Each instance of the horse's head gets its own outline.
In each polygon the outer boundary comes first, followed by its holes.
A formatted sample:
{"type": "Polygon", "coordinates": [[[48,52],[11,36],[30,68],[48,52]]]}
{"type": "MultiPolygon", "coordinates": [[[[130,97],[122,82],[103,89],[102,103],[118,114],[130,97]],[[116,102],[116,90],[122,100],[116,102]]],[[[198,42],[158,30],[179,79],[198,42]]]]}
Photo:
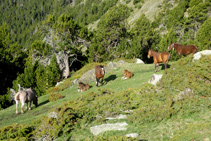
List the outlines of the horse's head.
{"type": "Polygon", "coordinates": [[[105,75],[105,71],[103,66],[101,66],[100,74],[101,73],[103,75],[105,75]]]}
{"type": "Polygon", "coordinates": [[[124,70],[124,75],[126,78],[128,70],[124,70]]]}
{"type": "Polygon", "coordinates": [[[169,52],[172,48],[174,51],[174,43],[172,41],[168,48],[168,50],[169,52]]]}
{"type": "Polygon", "coordinates": [[[33,101],[33,104],[36,106],[34,107],[38,107],[38,98],[36,94],[35,97],[33,101]]]}
{"type": "Polygon", "coordinates": [[[152,55],[152,51],[153,50],[149,49],[147,57],[150,58],[152,55]]]}

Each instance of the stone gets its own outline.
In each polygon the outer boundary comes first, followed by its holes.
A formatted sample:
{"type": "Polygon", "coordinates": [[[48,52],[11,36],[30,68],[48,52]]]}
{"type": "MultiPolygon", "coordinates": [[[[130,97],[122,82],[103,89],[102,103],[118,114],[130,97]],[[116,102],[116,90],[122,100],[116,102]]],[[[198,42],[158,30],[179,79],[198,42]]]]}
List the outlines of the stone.
{"type": "Polygon", "coordinates": [[[116,119],[127,119],[127,116],[125,115],[120,114],[120,115],[114,117],[110,117],[106,118],[107,120],[116,119]]]}
{"type": "Polygon", "coordinates": [[[193,97],[193,93],[194,93],[192,89],[188,88],[185,88],[185,90],[180,92],[178,95],[174,96],[173,101],[183,100],[185,97],[191,97],[189,98],[193,97]]]}
{"type": "Polygon", "coordinates": [[[136,61],[137,64],[145,64],[141,59],[137,58],[136,61]]]}
{"type": "Polygon", "coordinates": [[[90,132],[91,130],[92,134],[96,136],[101,133],[108,131],[123,130],[127,130],[127,125],[129,125],[125,122],[121,122],[119,123],[109,124],[105,124],[99,125],[92,127],[90,127],[90,132]]]}
{"type": "Polygon", "coordinates": [[[194,54],[193,62],[195,60],[199,60],[200,59],[202,55],[211,55],[211,50],[205,50],[198,52],[194,54]]]}
{"type": "Polygon", "coordinates": [[[150,83],[154,85],[156,85],[158,81],[162,78],[163,75],[161,74],[153,74],[153,77],[152,75],[151,79],[147,82],[150,83]]]}
{"type": "Polygon", "coordinates": [[[131,134],[127,134],[124,136],[129,137],[136,138],[140,135],[136,133],[129,133],[131,134]]]}

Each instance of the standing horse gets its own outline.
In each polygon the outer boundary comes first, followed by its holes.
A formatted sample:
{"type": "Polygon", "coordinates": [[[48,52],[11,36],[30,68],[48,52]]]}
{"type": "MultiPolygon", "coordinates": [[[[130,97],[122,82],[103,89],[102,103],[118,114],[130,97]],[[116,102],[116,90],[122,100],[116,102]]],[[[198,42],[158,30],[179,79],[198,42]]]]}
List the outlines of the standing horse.
{"type": "Polygon", "coordinates": [[[178,54],[180,59],[181,59],[181,55],[187,55],[191,53],[195,54],[198,50],[198,48],[194,45],[184,45],[171,42],[170,47],[169,45],[168,50],[174,49],[173,50],[175,49],[177,51],[177,55],[178,54]]]}
{"type": "Polygon", "coordinates": [[[19,91],[15,94],[16,108],[16,114],[18,114],[18,104],[20,101],[22,105],[21,106],[21,113],[24,113],[23,109],[25,102],[26,104],[26,108],[28,111],[28,102],[29,104],[29,110],[31,110],[31,103],[33,100],[33,103],[37,108],[38,104],[38,100],[37,96],[36,96],[34,91],[30,88],[27,88],[29,89],[19,91]]]}
{"type": "Polygon", "coordinates": [[[156,52],[151,49],[149,49],[148,54],[147,58],[148,57],[149,58],[153,56],[153,58],[155,66],[155,73],[157,71],[156,68],[157,66],[158,68],[158,72],[159,70],[159,63],[163,63],[165,66],[165,70],[167,67],[168,62],[170,59],[170,53],[166,52],[161,52],[163,53],[156,52]]]}
{"type": "Polygon", "coordinates": [[[103,82],[102,84],[105,73],[104,66],[100,65],[97,66],[95,68],[96,81],[96,85],[98,88],[98,83],[101,77],[101,82],[100,82],[102,86],[103,82]]]}

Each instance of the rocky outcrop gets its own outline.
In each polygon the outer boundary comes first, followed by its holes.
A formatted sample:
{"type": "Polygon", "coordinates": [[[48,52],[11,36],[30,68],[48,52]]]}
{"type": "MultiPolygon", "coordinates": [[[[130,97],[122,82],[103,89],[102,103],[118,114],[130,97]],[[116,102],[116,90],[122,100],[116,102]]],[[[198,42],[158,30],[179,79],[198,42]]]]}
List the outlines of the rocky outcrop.
{"type": "Polygon", "coordinates": [[[198,52],[194,54],[193,62],[195,60],[199,60],[200,59],[202,55],[211,55],[211,50],[205,50],[198,52]]]}
{"type": "Polygon", "coordinates": [[[152,84],[154,85],[158,84],[156,83],[159,82],[159,81],[162,77],[164,75],[160,74],[153,74],[153,75],[149,81],[147,82],[152,84]]]}
{"type": "Polygon", "coordinates": [[[93,127],[90,127],[90,132],[91,130],[92,134],[96,136],[101,133],[108,131],[121,130],[127,130],[127,125],[129,125],[125,122],[120,122],[122,123],[107,124],[98,125],[93,127]]]}

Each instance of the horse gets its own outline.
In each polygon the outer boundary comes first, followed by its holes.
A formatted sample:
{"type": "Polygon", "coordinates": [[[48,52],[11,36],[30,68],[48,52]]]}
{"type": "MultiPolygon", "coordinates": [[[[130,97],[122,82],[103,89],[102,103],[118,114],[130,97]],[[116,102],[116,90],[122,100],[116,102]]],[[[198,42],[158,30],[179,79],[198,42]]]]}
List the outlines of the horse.
{"type": "Polygon", "coordinates": [[[78,88],[78,92],[82,92],[87,90],[91,87],[87,84],[85,84],[81,82],[79,82],[78,88]]]}
{"type": "Polygon", "coordinates": [[[29,104],[29,110],[31,110],[31,103],[32,101],[36,108],[38,105],[38,98],[36,94],[35,96],[35,92],[30,88],[29,88],[25,90],[21,90],[19,91],[15,94],[16,110],[16,114],[18,114],[18,104],[20,101],[22,105],[21,106],[21,113],[24,113],[23,109],[25,102],[26,104],[26,108],[28,111],[28,102],[29,104]]]}
{"type": "Polygon", "coordinates": [[[121,80],[123,80],[131,78],[133,76],[132,72],[128,71],[129,70],[124,70],[124,77],[121,78],[121,80]]]}
{"type": "Polygon", "coordinates": [[[177,52],[177,54],[178,54],[180,59],[181,59],[181,55],[187,55],[191,53],[195,54],[198,50],[198,48],[194,45],[184,45],[176,43],[171,42],[170,46],[168,48],[169,52],[172,48],[174,51],[174,48],[177,52]]]}
{"type": "Polygon", "coordinates": [[[100,65],[96,66],[95,69],[96,81],[96,85],[98,88],[98,83],[101,77],[101,83],[100,81],[101,85],[103,85],[102,81],[103,83],[104,74],[105,76],[105,71],[104,66],[100,65]]]}
{"type": "Polygon", "coordinates": [[[165,66],[165,70],[167,67],[168,62],[170,59],[170,53],[166,52],[161,52],[163,53],[156,52],[151,49],[149,49],[148,54],[147,58],[148,57],[149,58],[153,56],[153,58],[155,66],[155,72],[157,72],[156,67],[158,67],[158,72],[159,70],[159,63],[163,63],[165,66]]]}

